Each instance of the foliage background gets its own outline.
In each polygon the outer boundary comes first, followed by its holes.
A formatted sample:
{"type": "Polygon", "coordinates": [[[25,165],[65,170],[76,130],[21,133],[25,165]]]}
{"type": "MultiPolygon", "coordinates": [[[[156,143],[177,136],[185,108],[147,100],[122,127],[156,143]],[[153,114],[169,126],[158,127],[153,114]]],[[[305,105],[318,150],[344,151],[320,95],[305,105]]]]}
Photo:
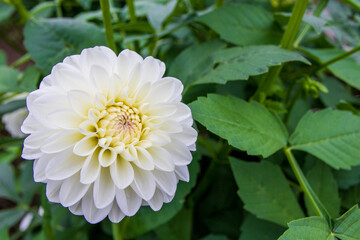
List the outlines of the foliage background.
{"type": "MultiPolygon", "coordinates": [[[[184,85],[183,101],[191,107],[199,134],[197,149],[190,167],[191,182],[179,184],[175,199],[156,213],[144,206],[134,217],[124,219],[119,225],[120,232],[126,239],[161,240],[183,239],[223,240],[230,239],[249,240],[296,239],[301,236],[305,239],[360,239],[360,211],[356,204],[360,199],[360,119],[359,107],[360,73],[359,60],[360,2],[356,0],[319,0],[315,1],[267,0],[169,0],[137,0],[117,1],[110,1],[110,14],[117,50],[132,49],[144,56],[151,55],[165,62],[167,67],[166,75],[179,78],[184,85]]],[[[52,1],[30,0],[3,0],[0,4],[0,38],[5,50],[15,51],[22,57],[11,63],[4,52],[0,50],[0,116],[25,106],[25,100],[11,100],[17,93],[34,91],[43,77],[50,73],[52,66],[68,55],[77,54],[84,48],[107,44],[100,3],[94,0],[56,0],[52,1]]],[[[48,203],[45,197],[43,184],[32,182],[32,161],[25,161],[20,158],[23,139],[11,137],[1,124],[0,154],[0,239],[113,239],[111,223],[107,220],[92,226],[81,217],[73,215],[59,204],[48,203]],[[19,230],[19,223],[24,221],[25,216],[32,216],[31,224],[25,229],[19,230]],[[40,206],[45,210],[43,215],[38,212],[40,206]]]]}

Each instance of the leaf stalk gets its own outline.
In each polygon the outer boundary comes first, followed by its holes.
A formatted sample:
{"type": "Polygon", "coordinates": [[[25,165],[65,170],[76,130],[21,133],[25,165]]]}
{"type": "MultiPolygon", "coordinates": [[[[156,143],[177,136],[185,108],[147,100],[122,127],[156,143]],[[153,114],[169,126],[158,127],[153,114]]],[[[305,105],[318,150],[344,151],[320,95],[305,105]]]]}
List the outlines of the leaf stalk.
{"type": "Polygon", "coordinates": [[[116,46],[114,38],[112,25],[111,22],[111,18],[110,9],[109,0],[100,0],[101,10],[102,10],[103,22],[105,28],[105,32],[107,40],[108,46],[116,53],[117,53],[116,46]]]}

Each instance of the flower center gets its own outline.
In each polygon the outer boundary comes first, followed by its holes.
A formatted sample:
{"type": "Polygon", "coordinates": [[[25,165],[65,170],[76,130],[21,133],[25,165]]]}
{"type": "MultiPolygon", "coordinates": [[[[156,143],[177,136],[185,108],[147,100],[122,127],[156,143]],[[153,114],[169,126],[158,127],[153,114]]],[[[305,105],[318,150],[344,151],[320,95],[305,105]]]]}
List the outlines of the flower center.
{"type": "Polygon", "coordinates": [[[103,147],[115,147],[119,145],[119,143],[126,144],[130,144],[135,141],[138,141],[141,135],[142,129],[142,124],[140,115],[138,110],[134,107],[130,107],[124,104],[120,105],[113,105],[106,108],[102,113],[102,118],[99,119],[97,124],[98,126],[99,145],[103,147]]]}

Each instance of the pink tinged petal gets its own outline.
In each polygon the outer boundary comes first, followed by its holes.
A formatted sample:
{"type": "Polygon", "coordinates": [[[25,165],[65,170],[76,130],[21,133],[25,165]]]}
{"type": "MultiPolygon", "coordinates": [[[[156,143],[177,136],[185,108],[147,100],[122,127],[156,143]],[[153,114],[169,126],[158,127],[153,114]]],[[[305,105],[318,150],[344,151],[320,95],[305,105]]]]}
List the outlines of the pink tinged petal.
{"type": "Polygon", "coordinates": [[[67,92],[67,98],[73,110],[80,115],[84,117],[87,117],[89,109],[92,107],[93,107],[93,99],[90,94],[84,91],[80,90],[74,90],[67,92]]]}
{"type": "Polygon", "coordinates": [[[99,149],[96,149],[94,153],[88,156],[85,161],[80,173],[80,182],[83,184],[89,184],[94,182],[98,177],[100,173],[100,169],[101,167],[99,163],[98,158],[99,149]]]}
{"type": "Polygon", "coordinates": [[[108,216],[110,221],[114,223],[119,223],[125,216],[125,214],[121,211],[116,202],[114,202],[112,206],[112,208],[108,216]]]}
{"type": "Polygon", "coordinates": [[[188,167],[186,166],[176,166],[175,171],[176,174],[179,179],[186,182],[189,182],[190,178],[189,171],[188,172],[188,167]]]}
{"type": "Polygon", "coordinates": [[[183,126],[183,131],[180,133],[173,134],[172,137],[174,139],[176,139],[181,142],[187,146],[193,145],[196,142],[198,133],[197,132],[194,128],[187,126],[183,126]]]}
{"type": "Polygon", "coordinates": [[[134,66],[138,63],[143,61],[143,59],[140,55],[133,51],[126,49],[121,52],[118,57],[117,71],[120,77],[123,81],[128,81],[128,79],[132,70],[133,66],[134,66]]]}
{"type": "Polygon", "coordinates": [[[85,158],[76,155],[71,152],[67,151],[64,151],[53,156],[46,168],[46,176],[48,179],[55,180],[62,180],[67,178],[73,175],[79,171],[83,165],[85,160],[85,158]]]}
{"type": "Polygon", "coordinates": [[[109,213],[112,207],[112,204],[110,204],[104,208],[103,209],[99,209],[95,206],[93,196],[93,191],[91,187],[90,187],[88,192],[85,195],[82,200],[82,210],[84,214],[85,219],[90,223],[93,224],[97,223],[103,220],[109,213]]]}
{"type": "Polygon", "coordinates": [[[58,127],[65,129],[71,129],[78,128],[79,126],[85,119],[77,114],[77,113],[70,109],[62,109],[51,112],[47,116],[50,122],[58,127]]]}
{"type": "Polygon", "coordinates": [[[191,162],[192,158],[192,156],[187,146],[184,144],[176,140],[172,140],[174,141],[170,144],[166,146],[166,149],[172,157],[174,161],[175,165],[184,166],[182,165],[187,165],[191,162]]]}
{"type": "Polygon", "coordinates": [[[134,180],[132,184],[131,185],[134,190],[135,191],[146,201],[147,201],[153,197],[156,187],[155,181],[153,176],[151,172],[149,171],[145,171],[139,168],[135,167],[134,168],[134,180]]]}
{"type": "Polygon", "coordinates": [[[114,163],[117,157],[117,153],[112,149],[108,149],[102,148],[99,153],[99,162],[102,167],[107,167],[114,163]]]}
{"type": "Polygon", "coordinates": [[[53,153],[60,152],[68,148],[72,147],[75,143],[79,141],[84,137],[80,132],[76,131],[64,131],[54,134],[45,140],[46,143],[41,147],[41,151],[45,153],[53,153]]]}
{"type": "Polygon", "coordinates": [[[165,172],[157,170],[155,170],[152,172],[156,182],[162,191],[166,192],[169,195],[174,195],[176,191],[178,180],[174,172],[165,172]]]}
{"type": "Polygon", "coordinates": [[[74,214],[75,215],[83,215],[82,206],[82,202],[81,200],[79,201],[73,205],[69,207],[70,212],[74,214]]]}
{"type": "Polygon", "coordinates": [[[63,181],[51,181],[51,180],[47,182],[46,189],[46,195],[48,199],[50,202],[54,202],[59,203],[60,201],[59,197],[59,193],[62,182],[63,181]]]}
{"type": "Polygon", "coordinates": [[[22,153],[21,157],[24,159],[30,160],[40,158],[43,154],[38,148],[34,149],[26,147],[24,147],[22,153]]]}
{"type": "Polygon", "coordinates": [[[73,151],[76,155],[83,156],[87,156],[93,153],[98,146],[98,137],[96,136],[89,136],[85,137],[81,140],[75,144],[73,151]]]}
{"type": "Polygon", "coordinates": [[[90,78],[93,85],[94,91],[94,92],[98,92],[99,91],[104,94],[107,95],[109,91],[110,87],[110,77],[107,71],[102,66],[96,65],[94,66],[92,66],[90,70],[90,78]]]}
{"type": "Polygon", "coordinates": [[[153,170],[155,166],[154,167],[154,163],[152,157],[149,152],[145,149],[140,147],[136,147],[137,155],[137,157],[134,161],[135,164],[140,168],[144,170],[153,170]]]}
{"type": "Polygon", "coordinates": [[[99,176],[95,182],[94,185],[93,192],[94,202],[96,207],[100,209],[104,208],[110,204],[111,204],[115,197],[115,186],[112,179],[108,168],[101,168],[101,171],[99,176]]]}
{"type": "Polygon", "coordinates": [[[59,194],[60,202],[64,207],[68,207],[73,205],[80,201],[83,196],[85,195],[88,190],[90,185],[88,184],[85,185],[80,183],[80,173],[77,173],[72,176],[64,180],[64,181],[61,186],[59,194]]]}
{"type": "Polygon", "coordinates": [[[148,151],[151,155],[153,159],[154,163],[156,167],[157,168],[163,171],[171,172],[174,171],[175,167],[174,162],[173,164],[172,158],[168,152],[162,148],[158,147],[151,147],[147,149],[148,151]]]}
{"type": "Polygon", "coordinates": [[[140,207],[142,202],[142,198],[135,192],[130,187],[123,190],[119,189],[116,190],[116,199],[117,203],[121,210],[127,216],[133,216],[138,211],[140,207]]]}
{"type": "Polygon", "coordinates": [[[117,188],[122,189],[123,189],[129,186],[132,182],[134,178],[134,173],[132,165],[127,161],[119,156],[118,156],[116,161],[110,166],[110,170],[111,176],[117,188]]]}
{"type": "Polygon", "coordinates": [[[156,211],[160,210],[162,206],[164,201],[163,196],[163,195],[159,189],[156,189],[154,196],[148,201],[148,203],[152,209],[152,210],[156,211]]]}

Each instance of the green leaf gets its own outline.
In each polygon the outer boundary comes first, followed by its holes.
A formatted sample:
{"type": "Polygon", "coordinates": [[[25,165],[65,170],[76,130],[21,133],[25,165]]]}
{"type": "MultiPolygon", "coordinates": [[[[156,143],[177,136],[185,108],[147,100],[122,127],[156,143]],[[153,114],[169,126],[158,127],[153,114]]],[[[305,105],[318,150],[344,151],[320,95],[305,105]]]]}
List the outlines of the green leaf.
{"type": "MultiPolygon", "coordinates": [[[[355,166],[357,167],[352,167],[351,170],[344,170],[334,171],[334,176],[338,184],[341,189],[347,189],[351,187],[360,183],[360,166],[355,166]]],[[[360,200],[360,196],[359,194],[359,198],[360,200]]]]}
{"type": "Polygon", "coordinates": [[[256,102],[247,102],[241,99],[231,96],[224,97],[220,95],[210,94],[206,97],[201,97],[189,105],[192,110],[193,117],[210,131],[229,141],[229,144],[246,152],[250,155],[260,155],[267,157],[286,145],[287,137],[287,132],[284,126],[277,116],[258,103],[256,102]]]}
{"type": "Polygon", "coordinates": [[[11,5],[7,4],[3,2],[0,2],[0,23],[6,20],[15,12],[15,8],[11,5]]]}
{"type": "Polygon", "coordinates": [[[150,207],[143,207],[138,211],[136,215],[130,218],[127,224],[125,236],[127,238],[134,238],[143,234],[165,223],[175,216],[181,209],[184,205],[185,200],[184,200],[187,195],[195,185],[199,169],[199,165],[198,161],[200,157],[196,153],[192,162],[189,166],[190,178],[190,182],[179,182],[177,188],[176,194],[174,198],[170,203],[164,204],[161,210],[157,212],[153,211],[150,207]]]}
{"type": "Polygon", "coordinates": [[[7,63],[6,55],[5,55],[4,51],[0,50],[0,65],[6,65],[7,63]]]}
{"type": "Polygon", "coordinates": [[[277,46],[266,45],[268,46],[259,46],[237,47],[220,50],[214,53],[211,64],[212,68],[210,69],[196,80],[193,84],[215,83],[224,84],[228,81],[235,80],[246,80],[251,76],[259,75],[268,71],[269,67],[279,65],[286,62],[295,61],[300,61],[309,64],[311,63],[299,54],[295,52],[283,49],[277,46]]]}
{"type": "Polygon", "coordinates": [[[23,107],[26,107],[26,103],[25,99],[20,99],[22,100],[16,100],[0,105],[0,115],[11,112],[23,107]]]}
{"type": "Polygon", "coordinates": [[[205,237],[200,239],[203,240],[228,240],[228,237],[227,237],[223,235],[218,235],[210,234],[212,235],[208,235],[205,237]]]}
{"type": "Polygon", "coordinates": [[[162,26],[163,23],[166,19],[174,10],[177,3],[177,0],[170,0],[172,1],[168,1],[165,5],[161,4],[157,4],[155,3],[150,6],[147,13],[148,19],[150,23],[154,28],[156,30],[160,30],[162,26]]]}
{"type": "Polygon", "coordinates": [[[360,209],[358,205],[356,205],[339,218],[334,221],[334,225],[333,229],[330,228],[325,219],[318,217],[312,217],[296,220],[289,223],[289,228],[278,240],[293,240],[297,239],[306,240],[338,240],[336,239],[345,240],[360,240],[360,209]]]}
{"type": "Polygon", "coordinates": [[[9,231],[8,227],[6,226],[4,226],[4,227],[0,229],[0,239],[5,240],[10,240],[9,231]]]}
{"type": "Polygon", "coordinates": [[[315,156],[336,169],[342,168],[346,169],[350,169],[351,166],[360,165],[360,141],[358,140],[360,136],[360,117],[346,111],[342,111],[327,109],[313,113],[310,111],[303,116],[289,140],[291,144],[291,149],[302,150],[307,152],[315,156]]]}
{"type": "Polygon", "coordinates": [[[336,107],[341,100],[353,103],[360,103],[359,99],[355,98],[345,87],[345,85],[338,80],[334,78],[330,77],[325,77],[322,81],[329,91],[328,93],[320,92],[320,98],[323,103],[328,107],[336,108],[336,107]]]}
{"type": "Polygon", "coordinates": [[[78,2],[85,10],[89,10],[91,7],[92,0],[76,0],[76,2],[78,2]]]}
{"type": "Polygon", "coordinates": [[[25,211],[20,209],[15,208],[13,209],[8,209],[0,210],[0,229],[6,226],[10,227],[11,226],[20,220],[21,218],[25,213],[25,211]]]}
{"type": "Polygon", "coordinates": [[[356,8],[359,12],[360,10],[360,0],[342,0],[342,2],[344,2],[348,4],[354,8],[356,8]]]}
{"type": "Polygon", "coordinates": [[[311,15],[307,15],[307,14],[303,16],[303,21],[311,25],[318,34],[320,34],[324,28],[327,23],[328,22],[324,19],[323,18],[311,15]]]}
{"type": "Polygon", "coordinates": [[[36,63],[39,68],[43,70],[45,74],[49,73],[52,67],[57,63],[63,60],[67,56],[80,53],[81,49],[97,46],[106,45],[105,33],[100,28],[93,24],[81,20],[62,18],[58,18],[56,19],[46,19],[36,20],[30,19],[27,23],[24,30],[24,43],[31,57],[36,63]]]}
{"type": "Polygon", "coordinates": [[[335,236],[343,240],[360,240],[360,210],[359,205],[355,205],[342,216],[339,218],[335,220],[334,229],[335,236]]]}
{"type": "Polygon", "coordinates": [[[18,81],[20,77],[20,73],[18,70],[5,66],[0,66],[0,73],[1,71],[0,78],[0,93],[12,92],[17,90],[17,87],[18,81]]]}
{"type": "Polygon", "coordinates": [[[209,71],[212,66],[212,59],[209,57],[218,50],[223,49],[226,45],[225,43],[219,40],[216,40],[194,45],[193,45],[183,51],[176,57],[169,70],[169,76],[174,76],[181,80],[185,87],[191,84],[197,77],[189,77],[199,75],[206,71],[209,71]]]}
{"type": "Polygon", "coordinates": [[[310,217],[293,221],[288,224],[289,228],[278,240],[293,240],[297,239],[306,240],[337,240],[331,233],[331,229],[328,225],[326,220],[320,217],[310,217]]]}
{"type": "Polygon", "coordinates": [[[205,24],[221,35],[221,38],[232,43],[240,45],[249,45],[272,44],[279,44],[281,36],[281,32],[277,28],[271,13],[261,7],[245,4],[233,4],[231,5],[227,5],[217,9],[198,18],[199,21],[205,24]]]}
{"type": "Polygon", "coordinates": [[[11,200],[18,201],[19,197],[15,190],[15,186],[14,173],[13,168],[8,164],[0,164],[0,197],[6,198],[11,200]]]}
{"type": "Polygon", "coordinates": [[[29,92],[30,92],[36,89],[39,81],[40,76],[40,72],[37,70],[35,66],[30,66],[24,71],[23,76],[20,82],[19,89],[18,91],[29,92]]]}
{"type": "Polygon", "coordinates": [[[236,182],[239,188],[238,194],[244,203],[244,208],[258,217],[258,218],[266,220],[285,226],[291,220],[304,217],[304,215],[288,183],[279,166],[266,162],[259,163],[242,161],[232,158],[230,162],[236,182]]]}
{"type": "MultiPolygon", "coordinates": [[[[325,164],[318,160],[313,167],[307,172],[306,177],[315,193],[328,211],[331,217],[335,218],[339,216],[340,210],[340,203],[341,201],[339,197],[338,188],[337,182],[335,180],[330,168],[325,164]]],[[[316,216],[316,214],[313,209],[309,201],[305,197],[305,204],[309,215],[316,216]]]]}
{"type": "MultiPolygon", "coordinates": [[[[333,74],[348,84],[360,90],[360,82],[358,77],[360,74],[360,66],[358,62],[350,56],[343,59],[328,66],[327,69],[333,74]]],[[[317,61],[320,63],[323,63],[340,55],[345,51],[338,49],[313,49],[305,48],[304,51],[312,56],[317,61]]]]}
{"type": "Polygon", "coordinates": [[[28,204],[30,205],[32,200],[36,192],[41,193],[40,191],[42,184],[41,184],[34,182],[33,175],[33,162],[31,161],[24,161],[21,166],[21,170],[20,181],[22,189],[21,189],[23,201],[28,204]]]}
{"type": "Polygon", "coordinates": [[[278,238],[285,230],[286,229],[282,227],[267,221],[261,220],[252,215],[249,214],[245,219],[241,227],[242,232],[240,236],[239,240],[253,240],[257,239],[262,240],[273,240],[278,238]]]}
{"type": "Polygon", "coordinates": [[[342,191],[341,200],[342,198],[342,206],[346,208],[350,208],[356,204],[360,202],[360,184],[353,186],[346,190],[347,191],[342,191]]]}
{"type": "Polygon", "coordinates": [[[189,240],[191,239],[192,223],[192,210],[183,207],[181,211],[174,217],[169,221],[155,230],[156,234],[157,235],[159,240],[189,240]]]}

